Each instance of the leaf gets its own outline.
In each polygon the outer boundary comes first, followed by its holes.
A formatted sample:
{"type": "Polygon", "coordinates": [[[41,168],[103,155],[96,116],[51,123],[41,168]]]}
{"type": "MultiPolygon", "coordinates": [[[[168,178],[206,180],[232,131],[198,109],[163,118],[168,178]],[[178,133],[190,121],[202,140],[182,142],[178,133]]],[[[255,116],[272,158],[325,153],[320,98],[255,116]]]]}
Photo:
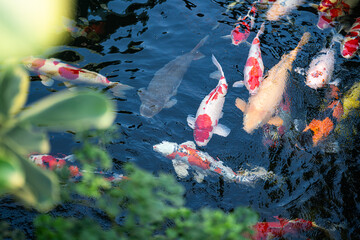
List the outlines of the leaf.
{"type": "Polygon", "coordinates": [[[40,211],[46,211],[51,209],[59,200],[59,185],[56,176],[51,172],[47,170],[42,169],[31,162],[27,159],[18,155],[19,162],[25,174],[25,184],[23,187],[19,188],[12,192],[16,196],[20,199],[25,203],[35,208],[40,211]]]}
{"type": "Polygon", "coordinates": [[[15,155],[1,148],[0,151],[0,193],[8,192],[23,186],[25,182],[25,178],[20,163],[19,165],[19,161],[15,155]]]}
{"type": "Polygon", "coordinates": [[[44,154],[49,152],[50,148],[49,141],[45,132],[40,131],[36,132],[29,126],[24,126],[18,125],[6,133],[7,142],[11,141],[11,145],[17,145],[13,147],[20,153],[25,156],[29,154],[36,153],[44,154]]]}
{"type": "Polygon", "coordinates": [[[22,108],[26,101],[29,87],[29,77],[27,73],[24,69],[19,66],[13,65],[7,65],[4,69],[0,74],[0,121],[4,121],[4,120],[9,118],[9,116],[16,114],[22,108]]]}
{"type": "Polygon", "coordinates": [[[108,128],[113,122],[115,118],[114,106],[110,100],[104,95],[96,92],[74,91],[61,91],[63,92],[56,93],[42,99],[25,109],[19,117],[19,122],[26,122],[37,125],[46,127],[50,130],[58,131],[59,130],[70,130],[79,131],[91,128],[108,128]]]}

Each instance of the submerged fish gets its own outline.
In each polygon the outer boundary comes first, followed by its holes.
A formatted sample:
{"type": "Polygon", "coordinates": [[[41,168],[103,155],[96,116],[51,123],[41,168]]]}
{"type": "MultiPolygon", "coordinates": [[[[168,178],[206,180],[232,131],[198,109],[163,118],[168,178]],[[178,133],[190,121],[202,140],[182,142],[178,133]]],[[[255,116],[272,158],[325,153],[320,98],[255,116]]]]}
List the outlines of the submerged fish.
{"type": "Polygon", "coordinates": [[[209,141],[214,133],[222,136],[227,137],[231,130],[225,126],[217,123],[224,113],[222,111],[225,100],[225,97],[227,93],[228,86],[221,66],[212,54],[212,60],[216,67],[217,65],[218,71],[212,76],[219,79],[217,86],[203,99],[197,111],[195,118],[189,115],[187,118],[188,125],[194,130],[194,138],[198,146],[206,146],[209,141]]]}
{"type": "Polygon", "coordinates": [[[55,80],[63,81],[65,85],[69,87],[73,87],[73,84],[92,84],[105,86],[110,88],[114,95],[118,97],[125,97],[125,90],[133,89],[133,87],[123,84],[117,82],[113,82],[109,81],[106,77],[98,73],[84,69],[78,68],[61,62],[56,59],[45,59],[32,57],[28,57],[22,60],[22,61],[26,68],[31,71],[36,72],[42,80],[41,82],[46,86],[51,86],[55,80]]]}
{"type": "MultiPolygon", "coordinates": [[[[57,157],[50,155],[30,155],[29,160],[33,162],[38,166],[51,170],[63,169],[63,167],[67,167],[70,173],[70,180],[77,182],[80,180],[85,170],[81,170],[76,162],[74,155],[66,155],[62,157],[57,157]]],[[[106,171],[93,171],[94,174],[104,177],[107,181],[114,182],[120,181],[128,178],[120,174],[114,172],[106,171]]]]}
{"type": "Polygon", "coordinates": [[[233,84],[233,87],[240,87],[244,85],[245,85],[251,95],[252,95],[256,94],[261,83],[263,79],[264,65],[262,60],[259,35],[260,36],[264,31],[265,26],[264,23],[263,23],[252,43],[248,56],[244,69],[244,80],[242,81],[238,81],[233,84]]]}
{"type": "Polygon", "coordinates": [[[298,234],[302,232],[311,230],[314,227],[319,228],[314,222],[302,219],[289,220],[275,216],[275,218],[280,221],[272,222],[259,222],[253,227],[255,231],[255,236],[251,239],[258,240],[264,240],[276,238],[276,239],[281,238],[281,239],[287,236],[292,235],[298,234]]]}
{"type": "Polygon", "coordinates": [[[236,105],[240,110],[244,112],[244,121],[243,119],[244,130],[249,133],[252,133],[254,129],[262,126],[267,123],[277,125],[282,125],[283,121],[281,118],[273,116],[283,96],[287,82],[289,78],[290,72],[292,69],[292,64],[303,45],[307,43],[310,37],[310,32],[305,32],[296,48],[289,53],[283,56],[279,63],[269,70],[268,75],[263,81],[259,88],[258,93],[255,95],[250,96],[248,103],[238,98],[236,100],[236,105]]]}
{"type": "Polygon", "coordinates": [[[193,60],[201,59],[204,55],[197,50],[204,45],[208,37],[208,35],[198,43],[192,51],[176,58],[168,63],[166,65],[156,72],[153,78],[148,85],[147,89],[143,88],[139,89],[138,94],[142,103],[140,107],[140,114],[145,117],[150,118],[157,114],[164,108],[169,108],[175,105],[177,101],[176,99],[171,97],[176,96],[177,90],[183,78],[183,77],[187,70],[193,60]]]}
{"type": "Polygon", "coordinates": [[[189,168],[195,171],[195,180],[201,183],[206,175],[218,175],[223,177],[225,181],[235,182],[240,184],[253,185],[257,180],[261,179],[266,180],[274,176],[272,172],[268,172],[264,169],[259,167],[254,169],[251,171],[243,170],[236,173],[230,168],[224,165],[222,161],[218,161],[211,157],[208,153],[197,150],[194,142],[190,141],[180,144],[164,141],[161,143],[153,146],[153,150],[172,160],[175,171],[179,177],[183,178],[189,175],[188,170],[189,168]]]}
{"type": "Polygon", "coordinates": [[[335,60],[335,50],[331,47],[327,48],[324,48],[318,53],[316,57],[313,58],[308,69],[306,79],[306,85],[314,89],[316,89],[321,88],[330,83],[332,76],[334,68],[335,60]]]}
{"type": "Polygon", "coordinates": [[[305,0],[276,0],[266,14],[267,20],[272,21],[278,21],[281,17],[286,15],[288,14],[299,6],[305,3],[305,0]]]}
{"type": "Polygon", "coordinates": [[[341,50],[340,48],[341,55],[345,58],[352,58],[358,52],[360,45],[360,17],[358,17],[346,35],[344,39],[341,44],[341,50]]]}

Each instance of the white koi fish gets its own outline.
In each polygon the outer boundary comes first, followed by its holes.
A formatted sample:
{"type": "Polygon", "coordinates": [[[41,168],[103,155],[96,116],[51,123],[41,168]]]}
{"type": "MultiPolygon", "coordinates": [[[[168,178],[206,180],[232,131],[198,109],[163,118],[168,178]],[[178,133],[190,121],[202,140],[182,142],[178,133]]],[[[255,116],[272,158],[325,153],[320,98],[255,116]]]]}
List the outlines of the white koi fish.
{"type": "Polygon", "coordinates": [[[203,46],[209,36],[207,35],[197,44],[193,50],[183,55],[177,57],[173,60],[168,63],[163,67],[156,72],[153,78],[150,82],[147,88],[140,88],[138,92],[141,101],[140,112],[141,115],[148,118],[151,118],[158,113],[164,108],[170,108],[176,104],[177,100],[171,97],[176,96],[177,90],[183,78],[183,77],[187,70],[193,60],[203,59],[204,55],[198,51],[201,46],[203,46]]]}
{"type": "Polygon", "coordinates": [[[242,81],[238,81],[233,84],[233,87],[241,87],[245,85],[251,95],[252,95],[256,94],[261,83],[263,79],[264,66],[261,55],[260,42],[259,36],[264,32],[265,24],[264,22],[261,26],[261,27],[253,41],[248,55],[247,61],[245,65],[244,72],[244,80],[242,81]]]}
{"type": "Polygon", "coordinates": [[[213,134],[214,133],[226,137],[230,133],[230,129],[225,126],[217,123],[221,117],[223,113],[222,111],[225,100],[225,97],[227,93],[228,86],[221,67],[216,58],[212,54],[212,60],[215,65],[218,69],[218,72],[211,74],[211,77],[216,77],[220,74],[218,85],[203,99],[199,107],[195,118],[189,115],[187,118],[188,125],[194,130],[194,138],[198,146],[205,146],[210,140],[213,134]]]}
{"type": "Polygon", "coordinates": [[[240,110],[244,112],[243,128],[247,133],[252,133],[254,129],[258,128],[267,123],[279,126],[283,124],[283,120],[279,116],[273,117],[273,115],[282,99],[289,76],[292,69],[292,64],[296,57],[302,46],[307,43],[310,37],[310,32],[305,32],[296,48],[289,53],[283,56],[279,63],[269,70],[268,75],[263,81],[259,88],[257,95],[251,95],[247,104],[242,100],[238,98],[236,100],[236,105],[240,110]]]}
{"type": "Polygon", "coordinates": [[[335,51],[334,51],[331,46],[330,48],[324,48],[319,52],[317,56],[313,58],[308,69],[306,79],[306,85],[314,89],[321,88],[330,83],[332,76],[334,68],[335,60],[335,51]]]}
{"type": "Polygon", "coordinates": [[[341,48],[340,49],[341,55],[345,58],[352,58],[358,51],[360,47],[360,17],[358,17],[347,33],[341,44],[341,48]]]}
{"type": "Polygon", "coordinates": [[[91,84],[100,85],[104,86],[109,87],[115,96],[124,98],[125,96],[124,90],[128,90],[133,88],[133,87],[123,84],[117,82],[113,82],[109,81],[106,77],[98,73],[94,72],[88,70],[75,67],[68,64],[63,63],[58,60],[54,59],[46,59],[31,57],[27,57],[22,61],[26,68],[31,71],[36,72],[42,80],[41,82],[46,86],[51,86],[55,80],[62,81],[68,87],[73,87],[73,83],[76,84],[91,84]]]}
{"type": "Polygon", "coordinates": [[[267,172],[264,168],[258,167],[254,168],[252,171],[242,170],[238,172],[234,172],[231,168],[224,165],[222,161],[216,160],[207,153],[197,150],[194,142],[190,141],[180,144],[164,141],[153,146],[154,151],[155,151],[172,160],[172,161],[176,174],[181,178],[188,176],[189,172],[188,173],[189,168],[196,172],[194,174],[196,182],[202,182],[205,176],[214,175],[222,176],[224,180],[241,184],[252,185],[259,179],[267,180],[267,179],[276,176],[271,172],[267,172]]]}
{"type": "Polygon", "coordinates": [[[305,0],[276,0],[266,14],[267,20],[272,21],[278,21],[281,17],[286,15],[288,14],[299,6],[305,3],[305,0]]]}

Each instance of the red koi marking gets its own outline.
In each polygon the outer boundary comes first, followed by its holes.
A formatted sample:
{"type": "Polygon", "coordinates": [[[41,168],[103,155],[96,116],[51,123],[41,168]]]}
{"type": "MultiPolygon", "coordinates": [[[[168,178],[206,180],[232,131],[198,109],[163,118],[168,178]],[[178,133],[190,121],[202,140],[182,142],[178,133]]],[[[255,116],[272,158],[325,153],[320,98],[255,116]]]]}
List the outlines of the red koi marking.
{"type": "Polygon", "coordinates": [[[223,94],[222,86],[219,86],[217,87],[211,92],[209,97],[207,101],[206,102],[207,105],[209,102],[210,101],[217,100],[219,95],[219,94],[223,94]]]}
{"type": "Polygon", "coordinates": [[[215,172],[219,174],[223,173],[222,172],[222,170],[218,167],[214,169],[215,172]]]}
{"type": "Polygon", "coordinates": [[[319,78],[318,77],[323,75],[323,72],[316,70],[315,72],[311,73],[311,76],[315,78],[319,78]]]}
{"type": "Polygon", "coordinates": [[[187,150],[188,154],[189,154],[188,161],[190,165],[199,167],[200,168],[206,170],[210,169],[210,163],[208,160],[201,158],[198,154],[199,151],[195,149],[190,148],[187,146],[183,145],[180,147],[182,147],[187,150]]]}
{"type": "Polygon", "coordinates": [[[74,177],[79,175],[80,173],[79,168],[76,166],[71,166],[67,169],[69,169],[71,177],[74,177]]]}
{"type": "Polygon", "coordinates": [[[195,141],[200,142],[204,142],[209,138],[210,134],[210,133],[213,130],[211,118],[206,114],[201,114],[203,115],[199,115],[196,120],[195,125],[194,137],[195,141]]]}
{"type": "Polygon", "coordinates": [[[77,79],[79,76],[79,72],[82,70],[78,69],[65,67],[60,67],[58,71],[61,76],[67,79],[72,80],[77,79]]]}
{"type": "Polygon", "coordinates": [[[47,60],[38,58],[34,60],[31,64],[32,68],[36,70],[37,70],[43,66],[44,66],[46,61],[47,60]]]}
{"type": "Polygon", "coordinates": [[[345,41],[344,47],[342,53],[343,56],[351,56],[358,50],[359,46],[360,42],[359,44],[360,38],[356,38],[351,40],[350,40],[346,42],[345,41]]]}
{"type": "Polygon", "coordinates": [[[57,65],[61,62],[57,61],[53,61],[54,66],[55,65],[57,65]]]}
{"type": "Polygon", "coordinates": [[[262,72],[259,64],[257,59],[253,57],[249,57],[246,63],[246,66],[252,66],[251,70],[249,72],[249,78],[248,83],[251,90],[254,90],[260,86],[259,78],[262,77],[262,72]]]}
{"type": "Polygon", "coordinates": [[[49,164],[49,168],[52,170],[54,170],[57,166],[58,162],[55,157],[48,155],[42,157],[42,161],[45,163],[48,163],[49,164]]]}

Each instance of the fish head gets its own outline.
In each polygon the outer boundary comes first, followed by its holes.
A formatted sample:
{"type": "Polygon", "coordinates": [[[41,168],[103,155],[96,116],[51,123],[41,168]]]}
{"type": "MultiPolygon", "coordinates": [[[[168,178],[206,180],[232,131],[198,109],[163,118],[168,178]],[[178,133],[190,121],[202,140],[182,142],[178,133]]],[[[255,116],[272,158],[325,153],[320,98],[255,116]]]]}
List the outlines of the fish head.
{"type": "Polygon", "coordinates": [[[247,133],[251,133],[257,128],[261,126],[264,120],[269,114],[265,111],[259,110],[254,107],[249,107],[247,110],[243,120],[243,128],[247,133]]]}
{"type": "Polygon", "coordinates": [[[231,35],[232,44],[237,45],[238,45],[243,42],[246,41],[250,34],[250,25],[245,22],[241,21],[234,26],[236,27],[232,30],[230,35],[231,35]]]}
{"type": "Polygon", "coordinates": [[[30,70],[35,71],[39,70],[42,66],[44,66],[46,61],[45,59],[37,58],[30,56],[31,57],[27,57],[23,59],[22,58],[22,62],[26,68],[30,70]]]}
{"type": "Polygon", "coordinates": [[[316,89],[324,87],[324,86],[326,83],[326,73],[323,71],[318,69],[314,69],[314,70],[308,72],[306,80],[306,85],[310,87],[311,88],[316,89]]]}
{"type": "Polygon", "coordinates": [[[151,118],[161,111],[164,106],[163,102],[158,99],[150,94],[145,90],[144,89],[140,89],[138,92],[138,94],[142,103],[140,107],[140,114],[145,117],[150,118],[151,118]]]}
{"type": "Polygon", "coordinates": [[[175,152],[177,148],[177,144],[172,142],[164,141],[162,141],[162,142],[153,146],[153,150],[163,155],[163,156],[167,156],[170,155],[175,152]]]}

